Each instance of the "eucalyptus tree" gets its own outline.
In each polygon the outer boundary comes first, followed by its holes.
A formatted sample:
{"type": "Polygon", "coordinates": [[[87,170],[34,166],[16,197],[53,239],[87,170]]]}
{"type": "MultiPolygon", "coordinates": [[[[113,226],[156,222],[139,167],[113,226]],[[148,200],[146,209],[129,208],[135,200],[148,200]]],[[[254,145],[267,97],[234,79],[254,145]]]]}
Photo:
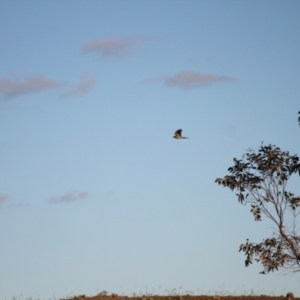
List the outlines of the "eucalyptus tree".
{"type": "Polygon", "coordinates": [[[262,264],[263,270],[259,273],[264,274],[281,269],[285,273],[296,272],[300,272],[300,222],[299,218],[300,212],[300,197],[288,190],[288,183],[292,176],[300,176],[300,168],[299,157],[296,155],[292,155],[287,151],[283,151],[274,145],[269,145],[265,146],[262,144],[257,152],[250,148],[242,157],[242,159],[233,159],[234,163],[232,167],[228,168],[229,174],[221,178],[217,178],[215,182],[230,189],[235,192],[239,203],[251,206],[251,211],[255,221],[261,221],[265,218],[269,219],[273,226],[273,235],[257,243],[251,242],[247,239],[246,242],[240,245],[239,250],[245,253],[245,265],[248,266],[255,261],[262,264]]]}

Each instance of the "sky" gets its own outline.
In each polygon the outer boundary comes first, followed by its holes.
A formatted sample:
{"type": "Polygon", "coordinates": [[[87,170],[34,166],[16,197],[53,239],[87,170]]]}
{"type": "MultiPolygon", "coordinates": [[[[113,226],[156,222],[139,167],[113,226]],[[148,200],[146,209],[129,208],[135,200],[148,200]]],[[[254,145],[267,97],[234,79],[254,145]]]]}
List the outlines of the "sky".
{"type": "MultiPolygon", "coordinates": [[[[244,267],[244,254],[238,252],[239,245],[248,239],[257,242],[272,235],[271,223],[254,221],[249,206],[240,205],[234,193],[216,184],[214,179],[227,175],[227,169],[250,148],[257,150],[261,144],[273,144],[300,156],[300,131],[297,120],[300,107],[300,1],[257,0],[233,1],[178,0],[152,1],[122,0],[9,1],[1,0],[0,21],[0,262],[0,299],[55,299],[81,294],[94,295],[104,290],[124,295],[186,293],[195,294],[255,294],[282,295],[290,291],[300,298],[300,278],[298,274],[284,276],[278,272],[260,276],[261,264],[244,267]],[[178,128],[189,139],[177,140],[172,138],[178,128]]],[[[299,179],[295,177],[288,186],[296,194],[300,194],[299,179]]]]}

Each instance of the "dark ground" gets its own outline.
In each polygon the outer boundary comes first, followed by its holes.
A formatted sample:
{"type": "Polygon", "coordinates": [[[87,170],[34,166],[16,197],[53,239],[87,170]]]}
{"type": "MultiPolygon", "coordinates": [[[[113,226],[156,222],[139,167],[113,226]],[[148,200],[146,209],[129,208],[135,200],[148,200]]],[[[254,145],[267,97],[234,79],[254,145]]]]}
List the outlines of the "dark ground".
{"type": "Polygon", "coordinates": [[[99,294],[94,296],[89,297],[84,295],[80,295],[72,297],[67,300],[287,300],[298,299],[291,296],[293,295],[287,296],[288,295],[280,296],[268,296],[264,295],[256,296],[216,296],[218,295],[213,296],[209,296],[201,295],[197,296],[191,295],[182,295],[160,296],[154,295],[149,296],[149,295],[131,297],[133,296],[120,296],[116,294],[106,295],[99,294]]]}

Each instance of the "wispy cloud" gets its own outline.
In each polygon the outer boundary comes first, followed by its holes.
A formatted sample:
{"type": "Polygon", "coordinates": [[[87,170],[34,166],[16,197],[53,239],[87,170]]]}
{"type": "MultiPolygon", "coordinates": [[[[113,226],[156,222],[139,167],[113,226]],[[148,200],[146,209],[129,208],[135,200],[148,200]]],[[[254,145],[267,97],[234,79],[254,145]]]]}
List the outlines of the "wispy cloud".
{"type": "Polygon", "coordinates": [[[60,87],[65,85],[65,83],[47,78],[43,76],[29,76],[22,82],[18,81],[14,81],[10,79],[6,78],[0,78],[0,96],[5,100],[14,98],[22,95],[55,88],[60,87]]]}
{"type": "Polygon", "coordinates": [[[183,71],[173,76],[164,78],[164,84],[168,86],[172,86],[177,87],[188,89],[198,87],[215,84],[217,83],[224,82],[228,82],[233,80],[233,78],[228,76],[220,76],[206,73],[202,73],[190,71],[183,71]]]}
{"type": "Polygon", "coordinates": [[[9,199],[9,196],[5,194],[1,194],[0,192],[0,206],[9,199]]]}
{"type": "Polygon", "coordinates": [[[138,48],[147,38],[140,36],[136,37],[131,36],[122,38],[117,39],[113,37],[104,38],[98,39],[86,44],[82,48],[83,53],[95,52],[99,53],[103,56],[118,57],[124,57],[133,55],[137,53],[138,48]]]}
{"type": "Polygon", "coordinates": [[[13,105],[9,104],[11,103],[10,101],[8,105],[8,102],[4,102],[0,103],[0,111],[3,112],[20,112],[24,113],[35,112],[40,112],[41,110],[39,107],[35,106],[28,105],[24,106],[13,105]]]}
{"type": "Polygon", "coordinates": [[[90,92],[91,90],[94,86],[96,82],[95,78],[86,75],[86,76],[81,77],[80,82],[76,85],[72,87],[64,93],[62,95],[63,98],[72,97],[82,96],[90,92]]]}
{"type": "Polygon", "coordinates": [[[51,203],[66,203],[75,201],[84,199],[90,196],[89,195],[87,192],[78,191],[80,192],[71,192],[58,196],[53,196],[48,199],[48,202],[51,203]]]}
{"type": "Polygon", "coordinates": [[[167,86],[183,88],[184,89],[188,89],[200,87],[207,86],[223,82],[229,82],[235,80],[229,76],[220,76],[211,74],[192,71],[182,71],[173,76],[158,77],[154,78],[147,79],[143,81],[144,83],[157,84],[163,84],[167,86]]]}

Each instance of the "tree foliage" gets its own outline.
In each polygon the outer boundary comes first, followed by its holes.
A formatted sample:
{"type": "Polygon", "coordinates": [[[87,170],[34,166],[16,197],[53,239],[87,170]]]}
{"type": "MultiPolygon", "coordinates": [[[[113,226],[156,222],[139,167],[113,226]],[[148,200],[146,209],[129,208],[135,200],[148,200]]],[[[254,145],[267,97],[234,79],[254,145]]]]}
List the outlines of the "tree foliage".
{"type": "Polygon", "coordinates": [[[290,178],[293,174],[300,175],[300,168],[299,157],[272,145],[265,146],[261,145],[260,149],[256,152],[250,148],[240,160],[234,158],[234,165],[228,169],[230,175],[215,180],[218,184],[227,187],[236,192],[238,202],[251,205],[251,211],[255,221],[261,221],[263,217],[270,219],[274,227],[273,237],[265,239],[259,243],[253,243],[246,239],[246,243],[240,245],[239,251],[244,252],[246,256],[245,265],[249,266],[254,260],[261,263],[264,268],[260,273],[265,274],[282,268],[286,272],[300,272],[300,238],[299,227],[297,227],[297,220],[299,223],[300,207],[300,196],[296,196],[291,192],[287,190],[287,184],[290,178]]]}

